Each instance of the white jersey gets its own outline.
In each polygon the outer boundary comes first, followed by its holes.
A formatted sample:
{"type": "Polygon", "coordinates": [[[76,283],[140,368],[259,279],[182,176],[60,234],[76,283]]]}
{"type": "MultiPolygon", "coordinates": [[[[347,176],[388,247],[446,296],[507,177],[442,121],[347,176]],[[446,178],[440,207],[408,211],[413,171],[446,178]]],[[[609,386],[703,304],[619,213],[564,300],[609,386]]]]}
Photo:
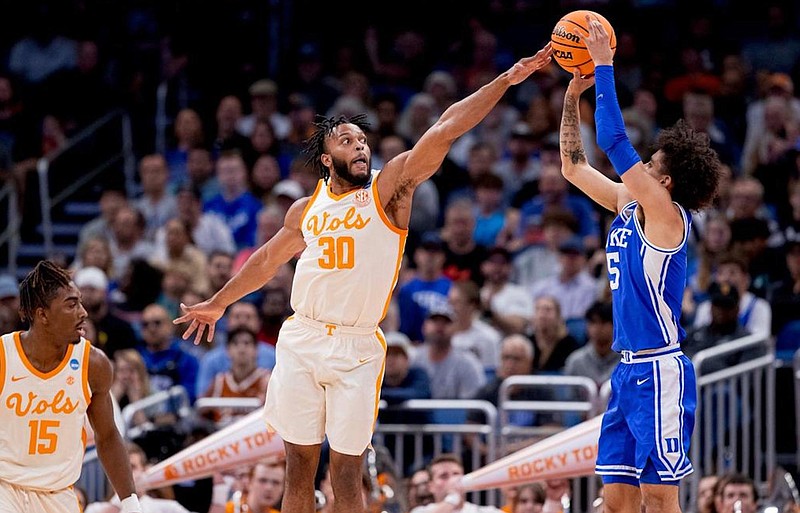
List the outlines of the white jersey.
{"type": "Polygon", "coordinates": [[[90,342],[82,338],[79,343],[69,346],[62,362],[53,370],[45,374],[36,369],[29,361],[22,348],[19,331],[2,336],[2,349],[0,353],[0,480],[20,487],[49,491],[61,490],[74,484],[80,476],[87,434],[84,429],[85,415],[91,396],[88,377],[90,342]]]}
{"type": "Polygon", "coordinates": [[[301,218],[301,229],[307,246],[300,256],[295,272],[291,297],[292,308],[299,314],[317,321],[352,327],[376,327],[385,315],[397,280],[408,231],[393,226],[380,204],[376,183],[379,171],[373,171],[371,181],[362,188],[337,197],[321,179],[301,218]]]}

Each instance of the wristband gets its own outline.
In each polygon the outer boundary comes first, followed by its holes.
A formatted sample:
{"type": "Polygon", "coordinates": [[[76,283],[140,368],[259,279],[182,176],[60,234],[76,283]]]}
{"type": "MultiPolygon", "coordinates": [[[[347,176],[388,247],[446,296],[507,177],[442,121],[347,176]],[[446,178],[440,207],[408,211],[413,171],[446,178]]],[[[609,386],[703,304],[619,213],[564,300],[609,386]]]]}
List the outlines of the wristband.
{"type": "Polygon", "coordinates": [[[121,506],[120,513],[143,513],[138,499],[138,497],[135,493],[121,501],[120,506],[121,506]]]}
{"type": "Polygon", "coordinates": [[[596,82],[596,94],[597,104],[595,114],[595,119],[597,130],[596,138],[598,146],[605,152],[618,175],[622,175],[641,160],[629,140],[626,133],[622,114],[619,107],[615,87],[613,67],[609,65],[596,66],[595,72],[596,82]]]}

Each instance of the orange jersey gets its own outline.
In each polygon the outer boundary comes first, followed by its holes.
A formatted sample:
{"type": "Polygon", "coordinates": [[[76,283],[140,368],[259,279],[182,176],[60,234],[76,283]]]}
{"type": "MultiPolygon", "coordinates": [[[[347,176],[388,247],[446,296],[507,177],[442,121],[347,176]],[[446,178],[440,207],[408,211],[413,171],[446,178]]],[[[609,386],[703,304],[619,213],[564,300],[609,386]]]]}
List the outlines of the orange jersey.
{"type": "Polygon", "coordinates": [[[49,491],[60,490],[74,484],[80,476],[85,447],[86,433],[84,429],[85,416],[91,397],[88,376],[89,355],[91,344],[82,337],[79,343],[69,346],[61,363],[53,370],[45,374],[36,369],[29,361],[22,348],[19,331],[2,336],[2,347],[0,351],[0,480],[21,487],[49,491]]]}
{"type": "Polygon", "coordinates": [[[392,292],[396,284],[408,230],[393,227],[381,205],[376,183],[379,172],[373,171],[370,184],[340,196],[334,195],[321,179],[302,216],[301,229],[306,245],[298,260],[294,276],[291,300],[293,310],[299,314],[317,321],[352,327],[375,328],[385,315],[392,292]]]}

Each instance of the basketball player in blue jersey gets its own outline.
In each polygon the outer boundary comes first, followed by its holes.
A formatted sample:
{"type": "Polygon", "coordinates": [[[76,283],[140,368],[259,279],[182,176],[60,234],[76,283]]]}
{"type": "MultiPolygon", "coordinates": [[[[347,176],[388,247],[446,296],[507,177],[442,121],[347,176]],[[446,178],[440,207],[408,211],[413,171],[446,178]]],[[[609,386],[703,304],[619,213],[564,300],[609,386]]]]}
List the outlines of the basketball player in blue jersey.
{"type": "Polygon", "coordinates": [[[623,356],[612,376],[612,393],[602,424],[596,470],[603,479],[606,512],[640,513],[642,505],[648,513],[679,513],[678,483],[693,470],[688,455],[696,404],[695,378],[692,363],[679,349],[685,333],[680,324],[681,300],[686,281],[687,239],[691,223],[691,213],[709,204],[715,196],[720,163],[704,134],[695,133],[682,121],[661,133],[651,162],[643,163],[628,140],[616,96],[609,37],[600,23],[587,17],[590,34],[585,42],[596,66],[594,77],[581,77],[576,71],[566,91],[560,133],[562,172],[566,178],[599,204],[617,214],[609,230],[606,245],[608,274],[613,302],[614,337],[613,348],[623,356]],[[598,144],[605,152],[623,183],[613,182],[587,163],[580,135],[578,97],[595,83],[597,102],[595,117],[598,144]]]}
{"type": "Polygon", "coordinates": [[[411,148],[388,161],[381,170],[373,170],[363,116],[325,118],[317,123],[317,130],[306,143],[310,161],[322,175],[312,196],[299,199],[288,209],[282,229],[250,257],[239,272],[213,298],[193,306],[181,305],[185,314],[174,323],[190,322],[184,338],[194,333],[196,343],[207,329],[211,341],[214,325],[229,304],[258,289],[276,274],[279,267],[299,253],[291,294],[292,315],[282,325],[277,342],[277,363],[271,376],[264,409],[266,422],[284,441],[287,462],[286,485],[281,508],[284,513],[314,513],[314,482],[323,440],[328,440],[335,513],[360,513],[364,511],[361,482],[363,458],[372,437],[384,371],[385,340],[378,326],[385,315],[397,279],[411,213],[412,195],[417,186],[437,171],[454,141],[483,120],[511,86],[520,83],[551,60],[549,44],[532,57],[526,57],[469,96],[451,105],[411,148]]]}

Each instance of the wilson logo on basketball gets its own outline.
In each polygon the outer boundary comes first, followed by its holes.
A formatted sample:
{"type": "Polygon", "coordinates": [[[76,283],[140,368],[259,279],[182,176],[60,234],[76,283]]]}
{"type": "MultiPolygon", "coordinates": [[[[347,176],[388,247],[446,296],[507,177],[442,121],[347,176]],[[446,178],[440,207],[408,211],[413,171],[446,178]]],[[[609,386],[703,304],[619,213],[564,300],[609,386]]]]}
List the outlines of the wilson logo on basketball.
{"type": "Polygon", "coordinates": [[[353,203],[358,207],[365,207],[371,203],[371,197],[368,191],[364,189],[359,189],[361,190],[356,191],[354,195],[353,203]]]}
{"type": "Polygon", "coordinates": [[[557,25],[554,29],[552,33],[553,36],[560,37],[573,42],[579,43],[582,40],[578,34],[567,32],[565,28],[561,25],[557,25]]]}

